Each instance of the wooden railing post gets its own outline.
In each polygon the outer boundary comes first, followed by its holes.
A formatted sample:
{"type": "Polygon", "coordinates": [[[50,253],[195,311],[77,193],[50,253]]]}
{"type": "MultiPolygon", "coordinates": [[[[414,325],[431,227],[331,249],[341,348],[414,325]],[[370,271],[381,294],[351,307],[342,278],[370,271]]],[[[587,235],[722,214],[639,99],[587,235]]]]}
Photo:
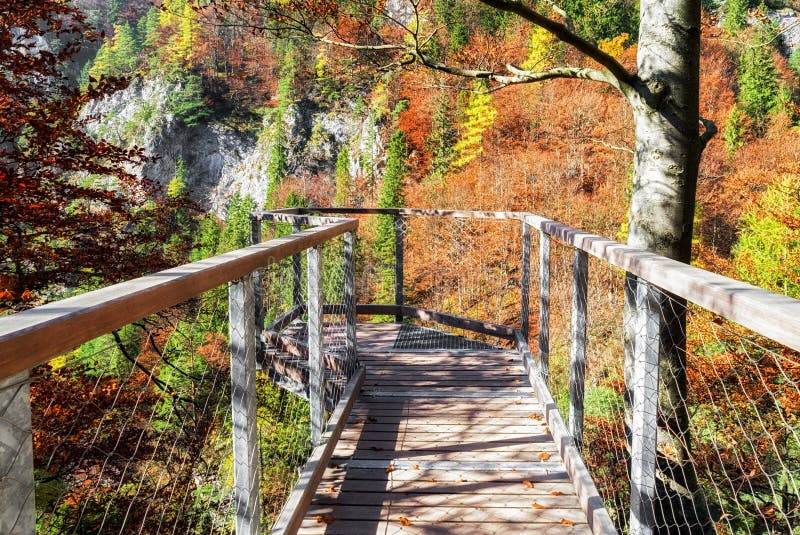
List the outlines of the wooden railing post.
{"type": "Polygon", "coordinates": [[[540,251],[539,274],[540,289],[539,318],[539,338],[538,359],[540,371],[546,385],[549,381],[549,342],[550,290],[550,260],[551,238],[544,230],[540,230],[540,251]]]}
{"type": "MultiPolygon", "coordinates": [[[[292,286],[293,306],[298,306],[303,304],[302,283],[302,258],[300,252],[292,256],[292,286]]],[[[302,229],[302,225],[293,222],[292,227],[292,233],[299,233],[302,229]]]]}
{"type": "MultiPolygon", "coordinates": [[[[404,303],[404,246],[404,230],[403,232],[404,221],[403,216],[396,212],[393,216],[395,236],[395,304],[401,307],[404,303]]],[[[402,314],[398,313],[395,318],[396,323],[400,323],[404,320],[402,314]]]]}
{"type": "Polygon", "coordinates": [[[0,505],[0,533],[12,535],[26,535],[35,533],[36,519],[34,499],[34,474],[29,373],[28,370],[0,379],[0,505]]]}
{"type": "Polygon", "coordinates": [[[231,359],[231,376],[232,388],[231,392],[234,478],[234,490],[236,533],[240,535],[255,535],[259,532],[260,514],[260,506],[259,487],[260,483],[259,452],[256,412],[256,393],[254,293],[252,275],[229,283],[229,324],[231,359]]]}
{"type": "MultiPolygon", "coordinates": [[[[262,339],[261,334],[264,328],[265,317],[263,299],[263,270],[259,269],[252,273],[255,321],[256,353],[256,366],[258,370],[263,368],[266,351],[265,345],[262,339]]],[[[251,215],[251,245],[260,244],[262,235],[262,225],[261,218],[251,215]]]]}
{"type": "Polygon", "coordinates": [[[344,268],[345,272],[344,291],[344,298],[346,321],[346,337],[347,361],[350,365],[349,371],[354,370],[357,359],[356,318],[356,296],[355,273],[355,244],[356,236],[354,232],[347,232],[344,236],[344,268]]]}
{"type": "Polygon", "coordinates": [[[529,224],[524,219],[522,222],[522,259],[520,284],[521,290],[521,318],[520,329],[525,339],[528,340],[529,334],[530,295],[530,263],[531,241],[531,229],[529,224]]]}
{"type": "Polygon", "coordinates": [[[324,381],[324,367],[322,355],[323,333],[323,317],[321,275],[321,254],[319,246],[307,249],[307,283],[308,303],[307,307],[308,323],[309,377],[309,399],[311,418],[311,431],[313,446],[320,445],[323,431],[325,386],[324,381]]]}
{"type": "Polygon", "coordinates": [[[578,450],[582,449],[583,442],[585,375],[586,359],[587,304],[588,286],[588,256],[586,252],[576,248],[574,252],[573,273],[573,286],[571,328],[570,388],[569,429],[578,450]]]}
{"type": "Polygon", "coordinates": [[[654,515],[658,401],[660,334],[660,299],[658,291],[642,279],[637,279],[636,294],[636,334],[634,346],[634,372],[632,389],[631,456],[631,490],[630,535],[651,535],[654,531],[654,515]]]}

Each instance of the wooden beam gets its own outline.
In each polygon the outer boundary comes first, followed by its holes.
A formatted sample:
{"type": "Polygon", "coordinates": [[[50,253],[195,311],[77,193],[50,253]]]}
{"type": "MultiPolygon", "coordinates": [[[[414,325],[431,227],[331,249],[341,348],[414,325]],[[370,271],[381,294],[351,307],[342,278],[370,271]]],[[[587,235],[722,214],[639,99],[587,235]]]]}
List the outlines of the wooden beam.
{"type": "Polygon", "coordinates": [[[284,329],[296,319],[302,317],[306,311],[306,306],[302,304],[293,307],[288,311],[274,320],[270,325],[266,327],[265,331],[273,331],[278,333],[284,329]]]}
{"type": "Polygon", "coordinates": [[[450,326],[509,340],[514,340],[514,328],[489,322],[485,322],[445,313],[406,305],[402,306],[387,304],[361,304],[356,307],[357,314],[370,315],[400,315],[450,326]]]}
{"type": "Polygon", "coordinates": [[[292,535],[296,533],[303,521],[306,512],[314,496],[336,446],[363,384],[365,373],[363,366],[354,375],[350,380],[336,408],[330,418],[323,438],[324,442],[315,448],[301,472],[298,480],[286,502],[281,513],[272,530],[272,534],[292,535]]]}
{"type": "MultiPolygon", "coordinates": [[[[594,534],[617,535],[618,533],[592,478],[582,459],[581,453],[576,447],[558,410],[555,401],[534,362],[526,343],[518,344],[517,348],[521,353],[530,382],[535,391],[539,402],[543,408],[546,421],[573,485],[579,498],[582,510],[586,514],[590,528],[594,534]]],[[[515,340],[525,342],[522,333],[517,330],[515,340]]]]}
{"type": "Polygon", "coordinates": [[[269,265],[349,231],[357,230],[358,221],[352,219],[307,230],[295,235],[273,240],[94,291],[0,318],[0,379],[43,363],[83,343],[229,282],[250,274],[256,269],[269,265]]]}

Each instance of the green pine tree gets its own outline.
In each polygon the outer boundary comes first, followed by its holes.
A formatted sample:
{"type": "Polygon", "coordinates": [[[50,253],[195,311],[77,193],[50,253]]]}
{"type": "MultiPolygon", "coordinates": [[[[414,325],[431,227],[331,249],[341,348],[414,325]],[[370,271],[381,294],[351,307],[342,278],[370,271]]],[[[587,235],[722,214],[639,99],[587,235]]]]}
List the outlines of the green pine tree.
{"type": "Polygon", "coordinates": [[[349,152],[347,146],[344,145],[338,155],[335,170],[335,193],[333,202],[334,206],[347,206],[350,201],[351,192],[353,185],[349,170],[349,152]]]}
{"type": "Polygon", "coordinates": [[[758,133],[763,133],[769,113],[779,104],[779,95],[778,76],[773,57],[769,37],[771,33],[768,27],[762,27],[757,33],[754,42],[745,47],[739,59],[739,90],[738,103],[742,112],[751,119],[758,133]]]}
{"type": "Polygon", "coordinates": [[[453,147],[458,134],[450,108],[450,101],[446,93],[442,92],[437,98],[432,120],[431,134],[425,142],[431,153],[431,179],[438,182],[444,180],[453,160],[454,152],[453,147]]]}
{"type": "Polygon", "coordinates": [[[750,4],[749,0],[727,0],[725,5],[722,23],[723,28],[728,32],[732,34],[736,34],[747,27],[747,17],[750,4]]]}
{"type": "MultiPolygon", "coordinates": [[[[403,132],[398,129],[393,135],[387,150],[387,162],[378,202],[379,208],[403,207],[405,202],[403,192],[403,182],[407,169],[406,161],[408,150],[403,132]]],[[[391,215],[379,215],[377,219],[376,238],[374,248],[374,254],[378,270],[382,273],[382,281],[379,290],[379,299],[384,299],[393,294],[394,282],[394,260],[395,242],[394,219],[391,215]]]]}

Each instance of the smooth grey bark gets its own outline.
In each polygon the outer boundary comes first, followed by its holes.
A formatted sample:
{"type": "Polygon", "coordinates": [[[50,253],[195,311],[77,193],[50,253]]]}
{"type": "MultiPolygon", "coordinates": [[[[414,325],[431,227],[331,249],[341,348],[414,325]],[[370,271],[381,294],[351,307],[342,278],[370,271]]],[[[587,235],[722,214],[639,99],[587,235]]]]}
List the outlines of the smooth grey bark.
{"type": "MultiPolygon", "coordinates": [[[[699,110],[700,0],[642,0],[640,8],[640,31],[637,61],[639,79],[627,96],[632,108],[635,125],[634,177],[630,211],[628,244],[684,262],[690,262],[697,179],[702,145],[699,110]]],[[[684,300],[661,294],[659,304],[661,318],[660,335],[660,377],[658,431],[659,456],[658,461],[655,518],[656,533],[705,533],[712,528],[707,507],[690,458],[691,441],[687,405],[686,352],[686,304],[684,300]]],[[[636,284],[626,284],[625,378],[629,389],[636,372],[633,352],[636,321],[635,314],[645,313],[630,306],[635,300],[636,284]]],[[[630,390],[625,399],[631,400],[630,390]]]]}

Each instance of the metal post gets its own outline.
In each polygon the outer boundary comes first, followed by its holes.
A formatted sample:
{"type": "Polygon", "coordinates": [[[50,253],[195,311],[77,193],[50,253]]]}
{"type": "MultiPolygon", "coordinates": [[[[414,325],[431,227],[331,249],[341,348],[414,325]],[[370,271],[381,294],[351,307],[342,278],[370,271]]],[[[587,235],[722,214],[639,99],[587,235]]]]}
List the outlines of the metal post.
{"type": "Polygon", "coordinates": [[[260,481],[258,437],[256,415],[255,326],[253,280],[251,275],[229,283],[229,310],[232,390],[231,395],[233,436],[234,493],[237,534],[255,535],[259,532],[260,512],[259,486],[260,481]]]}
{"type": "Polygon", "coordinates": [[[307,250],[308,334],[309,366],[309,400],[311,416],[311,429],[312,441],[315,446],[320,444],[323,430],[325,385],[324,384],[324,368],[322,354],[322,335],[323,319],[321,277],[321,256],[319,247],[314,247],[307,250]]]}
{"type": "Polygon", "coordinates": [[[530,291],[530,263],[531,241],[531,229],[529,224],[523,220],[522,225],[522,260],[520,285],[521,287],[521,331],[526,341],[529,337],[530,291]]]}
{"type": "Polygon", "coordinates": [[[588,280],[588,256],[585,251],[575,248],[574,252],[573,273],[573,285],[571,331],[570,392],[569,429],[578,450],[582,449],[583,441],[584,415],[584,404],[586,352],[587,310],[588,280]]]}
{"type": "Polygon", "coordinates": [[[549,342],[550,290],[550,255],[551,237],[541,229],[540,234],[540,255],[539,270],[540,292],[539,317],[539,337],[538,360],[541,373],[545,383],[548,384],[549,374],[549,342]]]}
{"type": "MultiPolygon", "coordinates": [[[[303,304],[302,285],[302,261],[301,254],[299,253],[292,256],[292,274],[293,280],[292,285],[293,306],[298,306],[303,304]]],[[[302,229],[300,224],[294,223],[292,225],[292,233],[299,233],[302,229]]]]}
{"type": "Polygon", "coordinates": [[[651,535],[654,531],[655,477],[656,463],[658,391],[659,374],[660,326],[660,297],[658,292],[646,282],[639,279],[636,290],[636,332],[634,362],[634,373],[632,389],[633,401],[631,431],[631,494],[630,531],[631,535],[651,535]]]}
{"type": "MultiPolygon", "coordinates": [[[[404,221],[402,215],[395,213],[393,217],[394,219],[395,241],[395,304],[401,307],[404,303],[403,291],[404,277],[404,238],[403,225],[404,221]]],[[[402,314],[398,313],[395,318],[395,323],[402,323],[403,319],[402,314]]]]}
{"type": "Polygon", "coordinates": [[[29,377],[28,370],[0,379],[0,505],[0,533],[12,535],[27,535],[35,532],[36,518],[34,499],[34,475],[29,377]]]}
{"type": "MultiPolygon", "coordinates": [[[[263,270],[259,269],[252,273],[254,301],[255,323],[256,351],[256,369],[263,369],[264,361],[266,352],[266,348],[261,336],[261,332],[263,331],[265,318],[263,302],[263,270]]],[[[253,245],[261,243],[262,229],[262,223],[260,217],[255,217],[251,214],[251,244],[253,245]]]]}
{"type": "Polygon", "coordinates": [[[346,320],[346,340],[348,369],[350,373],[355,367],[357,359],[356,316],[356,298],[355,275],[355,241],[356,237],[354,232],[347,232],[344,236],[344,268],[345,272],[344,291],[344,300],[346,320]]]}

